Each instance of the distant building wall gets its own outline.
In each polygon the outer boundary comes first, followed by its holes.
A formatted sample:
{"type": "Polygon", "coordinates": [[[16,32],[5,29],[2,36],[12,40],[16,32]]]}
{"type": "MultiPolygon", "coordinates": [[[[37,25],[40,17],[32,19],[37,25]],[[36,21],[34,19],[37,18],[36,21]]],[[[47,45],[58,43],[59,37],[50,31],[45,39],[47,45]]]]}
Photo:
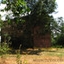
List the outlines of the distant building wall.
{"type": "MultiPolygon", "coordinates": [[[[35,26],[32,30],[34,31],[33,39],[34,45],[34,47],[50,47],[51,45],[51,34],[47,32],[45,35],[40,35],[36,32],[39,31],[39,30],[40,29],[38,25],[36,28],[35,26]]],[[[16,27],[15,29],[13,28],[5,22],[6,25],[7,26],[2,29],[2,34],[3,34],[7,33],[11,35],[11,34],[17,36],[17,37],[21,36],[23,32],[21,31],[23,30],[18,30],[16,27]]]]}
{"type": "Polygon", "coordinates": [[[41,28],[38,27],[35,27],[34,30],[34,46],[37,47],[50,47],[51,45],[51,34],[47,32],[46,33],[45,35],[38,35],[36,31],[37,31],[41,28]]]}

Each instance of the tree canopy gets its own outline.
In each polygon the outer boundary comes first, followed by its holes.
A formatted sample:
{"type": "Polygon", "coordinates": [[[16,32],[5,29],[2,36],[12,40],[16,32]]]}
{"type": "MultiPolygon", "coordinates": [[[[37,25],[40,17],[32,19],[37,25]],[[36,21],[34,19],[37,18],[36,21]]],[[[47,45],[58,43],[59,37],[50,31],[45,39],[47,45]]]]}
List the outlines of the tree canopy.
{"type": "MultiPolygon", "coordinates": [[[[3,0],[3,4],[4,3],[7,5],[5,9],[7,11],[11,10],[16,24],[17,25],[16,28],[18,28],[19,27],[22,31],[22,26],[23,28],[23,34],[24,32],[23,36],[25,36],[25,40],[23,41],[32,40],[33,36],[32,34],[34,33],[30,31],[32,30],[30,29],[34,29],[35,26],[40,26],[40,29],[38,33],[42,35],[43,34],[49,32],[50,34],[51,30],[50,28],[51,26],[51,22],[55,21],[54,20],[53,16],[51,15],[54,11],[55,12],[56,7],[56,3],[55,0],[3,0]],[[21,18],[23,17],[27,17],[27,21],[25,21],[22,19],[21,18]],[[25,27],[24,25],[25,22],[25,27]]],[[[9,24],[11,22],[9,16],[7,16],[8,22],[9,24]]],[[[14,26],[12,23],[10,24],[14,26]]]]}
{"type": "MultiPolygon", "coordinates": [[[[11,10],[13,15],[16,20],[15,21],[17,24],[21,22],[21,23],[25,22],[19,17],[22,17],[23,14],[23,16],[30,15],[30,17],[29,19],[30,21],[29,20],[27,24],[30,26],[39,25],[41,25],[41,28],[43,25],[44,29],[47,29],[48,27],[48,30],[51,23],[53,20],[52,18],[54,17],[51,15],[50,14],[54,12],[55,12],[56,7],[56,3],[55,0],[3,0],[3,3],[6,3],[7,7],[4,9],[8,11],[9,10],[11,10]]],[[[8,16],[7,17],[8,19],[8,16]]],[[[9,20],[9,22],[10,22],[10,21],[9,20]]]]}

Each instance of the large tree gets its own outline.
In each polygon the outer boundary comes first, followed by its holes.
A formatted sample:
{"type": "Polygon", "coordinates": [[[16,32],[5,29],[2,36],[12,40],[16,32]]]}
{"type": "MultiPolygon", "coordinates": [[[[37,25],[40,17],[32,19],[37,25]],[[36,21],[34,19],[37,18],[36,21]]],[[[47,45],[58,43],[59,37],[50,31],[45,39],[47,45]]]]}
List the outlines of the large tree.
{"type": "Polygon", "coordinates": [[[38,2],[37,2],[32,6],[31,13],[31,19],[32,17],[31,21],[32,20],[31,24],[33,25],[31,26],[36,25],[40,25],[41,26],[41,30],[43,26],[44,30],[45,29],[44,31],[42,29],[42,33],[45,32],[44,33],[48,31],[49,28],[50,30],[50,26],[51,22],[53,22],[54,19],[52,15],[51,15],[54,11],[55,13],[56,5],[55,0],[38,0],[38,2]]]}
{"type": "MultiPolygon", "coordinates": [[[[50,25],[53,20],[53,15],[52,17],[51,13],[55,12],[56,5],[55,0],[3,0],[3,3],[6,3],[7,7],[4,9],[8,11],[11,10],[16,24],[17,29],[19,27],[21,30],[22,28],[23,27],[23,28],[24,36],[25,34],[27,36],[27,40],[30,40],[28,39],[33,37],[32,36],[31,34],[34,32],[31,32],[31,29],[35,26],[40,26],[39,34],[43,34],[51,31],[48,29],[50,29],[50,25]],[[22,15],[24,17],[25,16],[28,15],[28,21],[25,21],[21,19],[22,15]],[[24,28],[23,25],[24,25],[25,22],[26,24],[26,25],[24,28]],[[44,28],[44,32],[42,28],[42,26],[44,28]]],[[[10,20],[8,20],[8,23],[12,24],[10,20]]],[[[7,18],[8,19],[10,19],[8,15],[7,18]]]]}

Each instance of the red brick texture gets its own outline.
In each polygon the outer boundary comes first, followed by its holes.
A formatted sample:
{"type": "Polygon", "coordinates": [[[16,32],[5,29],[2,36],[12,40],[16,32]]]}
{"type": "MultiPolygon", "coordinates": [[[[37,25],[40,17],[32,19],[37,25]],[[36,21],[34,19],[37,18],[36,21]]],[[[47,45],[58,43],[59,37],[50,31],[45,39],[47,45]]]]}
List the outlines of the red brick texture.
{"type": "Polygon", "coordinates": [[[47,33],[44,35],[40,35],[36,34],[36,30],[40,29],[38,28],[40,27],[36,27],[35,29],[34,27],[34,46],[37,47],[50,47],[51,45],[51,34],[47,33]]]}

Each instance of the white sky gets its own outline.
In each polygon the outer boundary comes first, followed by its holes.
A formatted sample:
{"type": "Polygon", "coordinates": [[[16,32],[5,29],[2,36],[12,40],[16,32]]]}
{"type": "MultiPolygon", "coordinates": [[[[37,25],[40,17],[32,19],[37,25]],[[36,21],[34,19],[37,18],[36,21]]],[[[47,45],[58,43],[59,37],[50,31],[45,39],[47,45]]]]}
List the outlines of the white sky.
{"type": "MultiPolygon", "coordinates": [[[[55,10],[59,12],[55,14],[53,14],[54,18],[61,17],[63,17],[64,19],[64,6],[63,8],[64,4],[64,0],[56,0],[56,1],[58,5],[57,10],[55,10]]],[[[6,16],[7,13],[5,12],[2,13],[1,11],[0,13],[2,16],[3,21],[5,19],[4,16],[6,16]]],[[[6,6],[1,4],[0,7],[0,9],[2,9],[6,6]]]]}
{"type": "MultiPolygon", "coordinates": [[[[2,18],[2,20],[5,20],[6,12],[0,12],[0,14],[1,14],[2,18]]],[[[0,10],[1,11],[1,9],[4,9],[6,5],[0,4],[0,10]]]]}
{"type": "Polygon", "coordinates": [[[56,0],[56,1],[58,5],[57,10],[55,10],[59,12],[56,14],[54,14],[55,19],[56,18],[59,17],[63,17],[64,19],[64,6],[63,8],[64,4],[64,0],[56,0]]]}

